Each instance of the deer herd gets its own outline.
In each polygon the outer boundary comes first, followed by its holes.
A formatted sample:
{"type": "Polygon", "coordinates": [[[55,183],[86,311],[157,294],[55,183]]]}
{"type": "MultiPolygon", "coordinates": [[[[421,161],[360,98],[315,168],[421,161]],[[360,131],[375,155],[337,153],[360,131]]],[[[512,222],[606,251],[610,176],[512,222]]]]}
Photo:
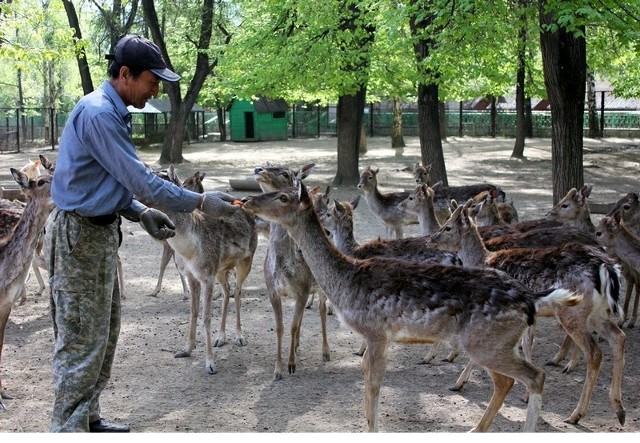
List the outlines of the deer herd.
{"type": "MultiPolygon", "coordinates": [[[[316,165],[293,166],[264,164],[252,169],[261,193],[243,198],[243,209],[227,219],[213,219],[196,210],[192,213],[167,212],[176,227],[176,235],[164,242],[159,279],[151,295],[158,295],[166,266],[173,260],[182,280],[184,296],[192,301],[186,344],[174,357],[189,357],[196,345],[196,330],[200,311],[205,333],[205,372],[215,375],[214,349],[226,344],[226,319],[232,293],[235,304],[235,345],[246,346],[241,323],[242,287],[254,264],[259,235],[268,240],[262,272],[274,315],[276,348],[273,380],[283,379],[283,298],[294,302],[286,371],[294,375],[304,312],[318,296],[322,343],[322,361],[331,361],[327,315],[333,313],[363,340],[355,354],[361,356],[364,376],[364,407],[368,431],[378,431],[381,388],[387,365],[389,343],[432,345],[423,360],[429,364],[443,345],[450,347],[446,362],[464,356],[469,360],[452,389],[462,389],[476,364],[486,369],[493,383],[493,393],[479,422],[472,430],[487,432],[516,380],[525,385],[527,406],[524,432],[534,431],[541,411],[546,372],[533,359],[532,351],[538,317],[555,317],[567,336],[548,364],[558,365],[574,347],[563,373],[575,371],[584,355],[585,376],[580,397],[566,422],[576,424],[587,415],[602,363],[601,341],[607,341],[613,357],[608,401],[621,426],[625,424],[626,414],[622,394],[626,339],[622,327],[633,328],[636,322],[640,293],[640,203],[637,193],[623,195],[608,214],[593,224],[588,202],[592,187],[573,189],[541,219],[520,220],[514,204],[497,185],[481,183],[447,187],[431,181],[428,166],[414,165],[415,188],[410,191],[383,192],[378,185],[378,169],[364,167],[353,199],[344,202],[331,198],[331,188],[309,187],[305,182],[316,165]],[[355,212],[363,200],[386,231],[387,237],[358,243],[354,234],[355,212]],[[216,281],[223,292],[221,319],[216,339],[211,339],[212,303],[216,281]],[[419,224],[419,235],[405,236],[406,225],[419,224]]],[[[49,191],[55,165],[43,156],[21,169],[10,169],[24,196],[23,202],[0,199],[0,360],[6,326],[13,306],[26,300],[26,282],[30,271],[37,277],[40,295],[47,288],[39,271],[47,269],[42,249],[42,233],[53,204],[49,191]]],[[[173,166],[155,173],[175,184],[202,193],[204,173],[197,172],[182,181],[173,166]]],[[[0,410],[12,398],[0,382],[0,410]]],[[[124,294],[122,266],[118,267],[119,283],[124,294]]],[[[546,392],[545,399],[553,398],[553,392],[546,392]]]]}

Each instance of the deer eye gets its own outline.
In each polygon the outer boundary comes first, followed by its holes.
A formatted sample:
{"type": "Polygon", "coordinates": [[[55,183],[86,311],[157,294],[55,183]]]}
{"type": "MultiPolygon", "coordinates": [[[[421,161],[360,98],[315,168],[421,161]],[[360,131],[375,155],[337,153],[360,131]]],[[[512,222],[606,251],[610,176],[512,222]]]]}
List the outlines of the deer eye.
{"type": "Polygon", "coordinates": [[[281,195],[279,199],[280,199],[281,202],[286,203],[287,203],[289,199],[288,200],[288,196],[283,194],[284,195],[281,195]]]}
{"type": "Polygon", "coordinates": [[[283,172],[282,176],[283,175],[286,179],[289,179],[290,177],[288,173],[287,172],[283,172]]]}

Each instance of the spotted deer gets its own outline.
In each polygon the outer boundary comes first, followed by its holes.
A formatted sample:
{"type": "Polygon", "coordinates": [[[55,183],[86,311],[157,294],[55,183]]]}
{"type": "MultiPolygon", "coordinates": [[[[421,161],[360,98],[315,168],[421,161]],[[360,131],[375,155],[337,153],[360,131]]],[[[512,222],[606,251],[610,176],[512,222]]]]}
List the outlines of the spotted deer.
{"type": "MultiPolygon", "coordinates": [[[[445,265],[458,266],[463,265],[455,253],[425,247],[423,237],[411,237],[399,239],[375,239],[361,244],[356,240],[354,232],[354,216],[353,212],[360,200],[359,194],[350,202],[342,202],[335,200],[333,205],[327,208],[323,216],[318,214],[322,225],[328,233],[335,246],[343,253],[354,258],[363,259],[374,257],[385,257],[425,263],[437,263],[445,265]]],[[[438,352],[440,343],[436,343],[422,361],[428,364],[434,359],[438,352]]],[[[452,343],[453,348],[445,360],[451,362],[458,356],[459,350],[456,343],[452,343]]],[[[361,348],[354,354],[363,356],[367,343],[363,342],[361,348]]]]}
{"type": "MultiPolygon", "coordinates": [[[[0,243],[0,361],[2,356],[5,328],[13,306],[18,299],[25,291],[24,285],[31,265],[37,243],[46,221],[54,206],[50,193],[51,175],[42,175],[32,180],[28,178],[26,174],[15,168],[11,168],[11,172],[14,178],[27,198],[27,203],[11,236],[0,243]]],[[[0,377],[0,409],[4,409],[4,400],[13,398],[4,389],[0,377]]]]}
{"type": "MultiPolygon", "coordinates": [[[[502,271],[534,290],[541,290],[545,288],[564,288],[582,296],[582,301],[573,307],[562,306],[544,307],[538,315],[555,316],[574,342],[581,348],[586,360],[586,375],[581,396],[575,409],[566,421],[575,424],[587,414],[602,358],[602,352],[592,334],[594,330],[608,341],[614,357],[609,398],[612,407],[620,423],[624,424],[626,414],[622,402],[622,381],[626,336],[616,324],[621,311],[619,304],[620,281],[619,268],[617,262],[598,247],[576,243],[569,243],[558,247],[542,248],[517,248],[490,252],[484,245],[474,221],[473,202],[469,201],[464,205],[458,207],[439,231],[428,237],[427,245],[457,252],[465,266],[491,268],[502,271]]],[[[533,341],[533,328],[530,328],[523,344],[524,355],[530,360],[533,341]]]]}
{"type": "MultiPolygon", "coordinates": [[[[640,237],[629,229],[623,217],[623,212],[621,210],[613,212],[609,215],[602,218],[596,228],[596,240],[609,251],[621,260],[623,267],[627,267],[627,272],[637,275],[640,271],[640,237]]],[[[638,312],[638,298],[636,293],[636,298],[633,311],[628,321],[628,327],[634,327],[638,312]]],[[[629,289],[625,299],[623,311],[625,321],[628,317],[629,313],[629,302],[631,298],[631,292],[629,289]]],[[[627,286],[633,286],[633,279],[627,286]]]]}
{"type": "MultiPolygon", "coordinates": [[[[208,374],[215,374],[217,370],[214,360],[213,348],[223,346],[226,342],[226,315],[231,294],[229,275],[234,269],[236,278],[234,294],[236,317],[235,344],[240,347],[245,345],[241,322],[241,295],[243,284],[250,272],[257,244],[257,234],[255,228],[255,220],[244,211],[236,211],[232,217],[218,218],[211,217],[198,210],[191,212],[164,211],[175,225],[175,236],[166,240],[175,254],[174,258],[181,274],[187,278],[191,298],[191,312],[188,335],[185,346],[174,354],[176,358],[190,357],[196,343],[196,329],[201,300],[203,300],[203,322],[205,333],[205,349],[206,353],[205,370],[208,374]],[[224,292],[221,320],[218,335],[215,341],[212,340],[211,327],[212,304],[216,279],[224,292]]],[[[166,177],[160,176],[180,186],[181,182],[172,164],[168,169],[166,177]]]]}
{"type": "Polygon", "coordinates": [[[390,342],[409,343],[433,343],[439,341],[456,341],[473,359],[487,369],[494,383],[493,394],[483,416],[473,431],[488,431],[516,379],[524,384],[531,392],[523,431],[534,432],[541,407],[545,372],[523,358],[515,350],[526,328],[534,323],[538,304],[545,303],[575,303],[575,297],[566,290],[558,289],[535,293],[518,282],[495,270],[421,263],[378,257],[361,260],[346,256],[333,245],[321,224],[304,183],[297,186],[248,198],[243,209],[284,227],[299,247],[316,280],[324,290],[342,321],[366,340],[367,348],[362,360],[364,376],[364,407],[369,431],[378,432],[379,403],[382,381],[386,371],[388,346],[390,342]]]}
{"type": "MultiPolygon", "coordinates": [[[[276,358],[273,380],[281,380],[283,371],[282,352],[282,344],[284,328],[282,310],[282,300],[288,298],[294,300],[294,313],[290,328],[291,337],[288,358],[288,374],[295,374],[298,348],[300,343],[300,333],[304,312],[310,293],[316,291],[317,283],[297,244],[282,226],[265,217],[260,217],[271,222],[269,242],[264,265],[264,276],[274,314],[276,326],[276,358]]],[[[262,191],[266,193],[290,187],[308,177],[314,169],[315,164],[308,164],[298,170],[294,170],[286,166],[277,166],[268,164],[263,167],[256,167],[253,172],[262,191]]],[[[326,327],[327,305],[326,295],[320,291],[319,313],[322,332],[322,357],[325,362],[330,360],[330,351],[328,343],[326,327]]]]}
{"type": "Polygon", "coordinates": [[[383,192],[379,189],[377,176],[380,169],[374,169],[367,165],[361,173],[357,189],[362,191],[369,207],[372,212],[385,227],[387,235],[399,239],[403,237],[405,224],[418,224],[417,216],[408,213],[398,207],[399,203],[407,198],[409,194],[407,191],[383,192]]]}

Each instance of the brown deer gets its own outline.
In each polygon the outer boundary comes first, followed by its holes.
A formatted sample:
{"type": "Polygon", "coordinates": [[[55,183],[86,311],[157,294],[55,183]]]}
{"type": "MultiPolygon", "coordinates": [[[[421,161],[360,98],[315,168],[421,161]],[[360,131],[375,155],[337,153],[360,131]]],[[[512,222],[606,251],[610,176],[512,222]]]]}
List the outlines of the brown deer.
{"type": "MultiPolygon", "coordinates": [[[[356,240],[354,232],[354,217],[353,212],[360,200],[359,194],[350,202],[344,202],[334,201],[334,205],[326,209],[324,217],[318,214],[322,225],[328,233],[334,244],[343,254],[359,259],[364,259],[374,257],[386,257],[426,263],[437,263],[445,265],[462,266],[460,259],[453,253],[425,247],[424,238],[420,237],[411,237],[399,239],[375,239],[361,244],[356,240]]],[[[435,357],[439,349],[438,342],[423,359],[424,363],[429,364],[435,357]]],[[[453,349],[444,361],[452,362],[457,356],[460,351],[454,342],[453,349]]],[[[366,348],[366,342],[363,342],[361,348],[354,354],[362,356],[366,348]]]]}
{"type": "Polygon", "coordinates": [[[535,293],[502,273],[491,270],[421,263],[378,257],[361,260],[346,256],[332,244],[320,222],[304,183],[297,186],[248,198],[243,208],[247,211],[283,226],[299,247],[316,280],[322,287],[342,320],[354,331],[362,335],[368,344],[362,360],[365,387],[364,404],[369,431],[378,431],[378,410],[381,385],[386,369],[389,342],[410,343],[433,343],[437,341],[456,341],[468,352],[472,359],[487,368],[494,382],[494,391],[483,417],[473,431],[487,431],[516,378],[531,391],[524,431],[534,431],[541,407],[543,386],[545,375],[543,370],[519,356],[515,349],[526,328],[534,323],[537,305],[544,302],[576,303],[575,297],[566,290],[558,289],[535,293]]]}
{"type": "MultiPolygon", "coordinates": [[[[54,207],[50,194],[51,176],[47,175],[42,175],[31,181],[26,174],[12,167],[11,173],[23,192],[27,197],[27,203],[11,237],[2,241],[0,245],[0,362],[2,356],[5,328],[13,306],[17,300],[25,291],[24,286],[32,261],[37,243],[49,215],[54,207]]],[[[2,399],[13,398],[4,390],[0,377],[0,409],[5,408],[2,399]]]]}
{"type": "MultiPolygon", "coordinates": [[[[196,344],[196,330],[201,298],[203,302],[203,319],[206,341],[206,354],[205,369],[208,374],[215,374],[217,370],[214,360],[213,348],[223,346],[226,341],[226,315],[231,292],[228,278],[231,271],[235,270],[236,280],[234,295],[236,315],[235,345],[240,346],[245,345],[240,318],[242,286],[251,269],[257,243],[257,237],[254,218],[243,211],[238,211],[230,218],[212,218],[197,210],[192,213],[165,211],[175,225],[176,235],[166,240],[175,254],[174,258],[181,274],[187,278],[191,296],[191,315],[186,346],[175,354],[176,359],[190,356],[196,344]],[[224,294],[221,321],[218,336],[214,342],[211,338],[211,309],[216,279],[220,284],[224,294]]],[[[172,164],[168,169],[166,177],[159,175],[177,185],[182,184],[172,164]]]]}
{"type": "MultiPolygon", "coordinates": [[[[626,321],[628,328],[634,328],[637,317],[638,307],[640,303],[640,272],[631,264],[625,262],[620,256],[622,264],[622,272],[626,282],[625,289],[625,295],[623,309],[624,314],[623,325],[626,321]],[[630,303],[635,289],[635,299],[634,303],[633,314],[630,313],[630,303]]],[[[640,204],[638,194],[632,191],[618,200],[618,201],[607,215],[610,217],[617,213],[624,222],[626,228],[634,235],[640,236],[640,204]]],[[[612,253],[615,253],[615,249],[612,253]]]]}
{"type": "MultiPolygon", "coordinates": [[[[290,331],[291,337],[288,358],[288,369],[289,375],[295,373],[296,367],[297,351],[300,341],[300,333],[305,307],[311,293],[317,290],[317,284],[298,246],[283,227],[266,218],[260,217],[271,222],[268,248],[265,259],[264,268],[265,283],[269,292],[276,325],[276,362],[273,376],[273,380],[281,380],[283,368],[282,355],[282,343],[284,328],[282,310],[282,298],[294,299],[294,314],[291,324],[290,331]]],[[[263,192],[270,192],[289,187],[305,179],[313,170],[316,164],[308,164],[297,171],[285,166],[277,166],[268,164],[263,167],[256,167],[254,171],[255,177],[260,187],[263,192]]],[[[326,295],[320,291],[319,311],[322,333],[322,355],[323,361],[330,361],[330,352],[328,343],[326,327],[327,305],[326,295]]]]}
{"type": "MultiPolygon", "coordinates": [[[[596,230],[596,238],[598,242],[614,255],[619,258],[628,271],[636,275],[640,272],[640,238],[628,228],[623,218],[622,211],[618,211],[602,218],[599,223],[596,230]]],[[[627,283],[628,289],[624,304],[624,319],[626,320],[629,313],[629,302],[631,298],[631,293],[629,286],[633,287],[633,281],[627,283]]],[[[634,304],[634,308],[628,323],[628,327],[634,327],[638,312],[638,307],[637,286],[636,288],[636,299],[634,304]]]]}
{"type": "Polygon", "coordinates": [[[417,216],[408,213],[398,207],[398,204],[407,198],[410,193],[406,191],[382,192],[379,190],[377,175],[380,169],[374,169],[368,166],[361,172],[357,188],[362,191],[369,207],[372,212],[385,227],[388,237],[403,238],[404,224],[418,224],[417,216]]]}
{"type": "MultiPolygon", "coordinates": [[[[592,334],[594,330],[607,340],[612,350],[614,357],[609,399],[620,423],[624,424],[626,414],[622,402],[622,381],[626,336],[616,324],[621,311],[619,304],[620,280],[617,262],[598,247],[574,243],[548,248],[518,248],[491,252],[486,249],[473,219],[474,203],[470,200],[463,206],[459,206],[440,230],[428,238],[427,245],[441,247],[458,253],[463,262],[464,266],[494,268],[504,272],[534,290],[549,288],[564,288],[582,295],[582,301],[574,307],[563,306],[545,307],[539,315],[555,316],[572,339],[582,349],[587,364],[585,381],[580,399],[574,411],[566,421],[575,424],[587,414],[595,383],[600,370],[602,352],[592,334]]],[[[534,329],[530,328],[523,347],[526,356],[530,359],[534,329]]]]}

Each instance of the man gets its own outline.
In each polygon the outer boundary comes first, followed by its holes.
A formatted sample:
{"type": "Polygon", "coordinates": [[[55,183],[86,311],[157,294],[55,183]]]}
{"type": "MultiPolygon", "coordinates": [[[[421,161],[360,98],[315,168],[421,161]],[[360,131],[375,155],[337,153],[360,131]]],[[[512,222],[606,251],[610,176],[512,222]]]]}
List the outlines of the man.
{"type": "Polygon", "coordinates": [[[120,216],[141,224],[150,235],[161,240],[174,236],[174,225],[163,212],[145,206],[133,197],[169,210],[191,212],[197,208],[214,217],[230,216],[239,208],[230,204],[232,196],[217,192],[196,193],[186,190],[156,176],[138,158],[130,134],[131,115],[126,106],[143,108],[149,98],[158,94],[160,81],[176,82],[181,78],[168,68],[157,45],[142,37],[129,34],[118,41],[109,68],[109,78],[98,89],[79,100],[70,115],[63,131],[51,191],[56,207],[47,222],[45,244],[49,265],[49,277],[55,338],[53,362],[53,380],[55,395],[50,431],[129,432],[129,426],[108,421],[101,416],[99,401],[100,394],[109,380],[120,328],[120,296],[117,281],[116,264],[118,248],[121,240],[120,216]]]}

